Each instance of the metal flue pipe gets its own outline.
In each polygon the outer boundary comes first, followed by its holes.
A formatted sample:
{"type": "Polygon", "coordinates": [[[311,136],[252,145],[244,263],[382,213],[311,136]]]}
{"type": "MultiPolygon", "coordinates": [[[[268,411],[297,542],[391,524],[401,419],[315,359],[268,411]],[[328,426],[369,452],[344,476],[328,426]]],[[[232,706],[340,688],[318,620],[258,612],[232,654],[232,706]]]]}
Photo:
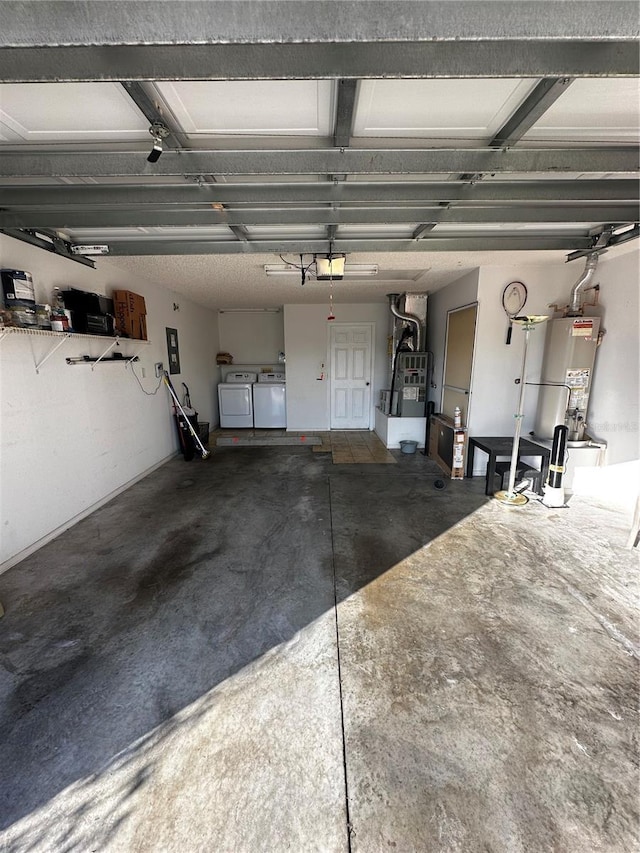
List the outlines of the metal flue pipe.
{"type": "Polygon", "coordinates": [[[392,293],[387,295],[391,312],[395,317],[415,327],[415,331],[416,351],[421,351],[422,342],[421,339],[421,326],[418,318],[413,315],[401,312],[400,311],[397,304],[401,294],[392,293]]]}
{"type": "Polygon", "coordinates": [[[593,277],[598,263],[599,256],[597,252],[593,252],[587,258],[586,265],[582,275],[575,284],[572,289],[568,311],[568,316],[574,316],[581,314],[581,297],[582,293],[593,277]]]}

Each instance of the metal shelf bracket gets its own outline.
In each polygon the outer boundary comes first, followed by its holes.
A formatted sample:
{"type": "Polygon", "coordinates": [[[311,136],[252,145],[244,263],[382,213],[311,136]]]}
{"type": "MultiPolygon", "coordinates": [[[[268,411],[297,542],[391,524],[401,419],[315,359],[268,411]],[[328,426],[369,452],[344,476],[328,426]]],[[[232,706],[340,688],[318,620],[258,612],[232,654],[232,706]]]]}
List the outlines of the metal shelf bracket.
{"type": "Polygon", "coordinates": [[[69,332],[63,336],[49,351],[43,358],[40,362],[36,364],[35,368],[38,375],[40,371],[40,369],[59,348],[72,336],[69,332]]]}
{"type": "Polygon", "coordinates": [[[141,346],[135,353],[134,355],[126,359],[125,369],[128,369],[129,365],[133,362],[137,360],[140,352],[141,352],[142,348],[141,346]]]}
{"type": "Polygon", "coordinates": [[[119,338],[116,338],[93,363],[91,369],[93,371],[95,367],[114,347],[119,346],[119,338]]]}

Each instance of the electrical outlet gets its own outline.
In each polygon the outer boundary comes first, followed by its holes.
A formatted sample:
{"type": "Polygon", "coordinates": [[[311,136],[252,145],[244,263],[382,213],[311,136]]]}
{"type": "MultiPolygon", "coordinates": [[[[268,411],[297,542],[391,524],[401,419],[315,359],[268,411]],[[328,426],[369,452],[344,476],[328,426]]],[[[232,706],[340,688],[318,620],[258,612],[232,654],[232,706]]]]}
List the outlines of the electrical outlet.
{"type": "Polygon", "coordinates": [[[159,362],[155,363],[155,374],[156,378],[160,378],[163,374],[163,364],[162,362],[159,362]]]}

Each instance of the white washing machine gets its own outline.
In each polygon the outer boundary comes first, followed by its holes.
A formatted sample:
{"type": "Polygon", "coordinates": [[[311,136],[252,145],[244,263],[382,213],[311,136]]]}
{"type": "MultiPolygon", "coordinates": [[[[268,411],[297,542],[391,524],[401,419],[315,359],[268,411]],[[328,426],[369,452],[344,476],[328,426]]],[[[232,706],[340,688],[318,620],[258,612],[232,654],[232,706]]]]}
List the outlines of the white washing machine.
{"type": "Polygon", "coordinates": [[[253,388],[254,402],[254,423],[256,428],[286,428],[286,385],[284,373],[275,372],[258,374],[257,381],[253,388]]]}
{"type": "Polygon", "coordinates": [[[232,372],[227,375],[225,381],[218,385],[218,389],[220,424],[221,428],[250,428],[254,426],[254,413],[252,389],[257,377],[257,373],[241,372],[232,372]]]}

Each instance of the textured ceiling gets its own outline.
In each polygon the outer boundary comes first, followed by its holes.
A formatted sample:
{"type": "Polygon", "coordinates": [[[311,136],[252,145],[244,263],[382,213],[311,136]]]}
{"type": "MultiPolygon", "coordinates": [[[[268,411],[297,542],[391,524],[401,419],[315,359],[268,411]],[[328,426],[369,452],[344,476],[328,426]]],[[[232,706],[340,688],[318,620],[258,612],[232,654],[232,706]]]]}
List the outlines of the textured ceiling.
{"type": "MultiPolygon", "coordinates": [[[[123,257],[99,260],[100,266],[115,271],[122,269],[182,293],[198,303],[213,309],[240,307],[262,308],[301,303],[325,303],[329,297],[329,283],[310,280],[302,287],[298,276],[266,277],[263,264],[280,262],[279,257],[273,255],[239,256],[202,255],[185,257],[176,256],[123,257]]],[[[489,265],[513,265],[520,268],[528,264],[562,265],[565,256],[562,252],[476,253],[468,252],[453,256],[445,253],[367,254],[349,256],[349,262],[379,264],[379,275],[375,278],[354,278],[333,283],[333,294],[335,303],[383,302],[387,293],[408,291],[431,292],[445,286],[478,266],[489,265]]],[[[576,267],[576,275],[583,266],[580,262],[576,267]]]]}

